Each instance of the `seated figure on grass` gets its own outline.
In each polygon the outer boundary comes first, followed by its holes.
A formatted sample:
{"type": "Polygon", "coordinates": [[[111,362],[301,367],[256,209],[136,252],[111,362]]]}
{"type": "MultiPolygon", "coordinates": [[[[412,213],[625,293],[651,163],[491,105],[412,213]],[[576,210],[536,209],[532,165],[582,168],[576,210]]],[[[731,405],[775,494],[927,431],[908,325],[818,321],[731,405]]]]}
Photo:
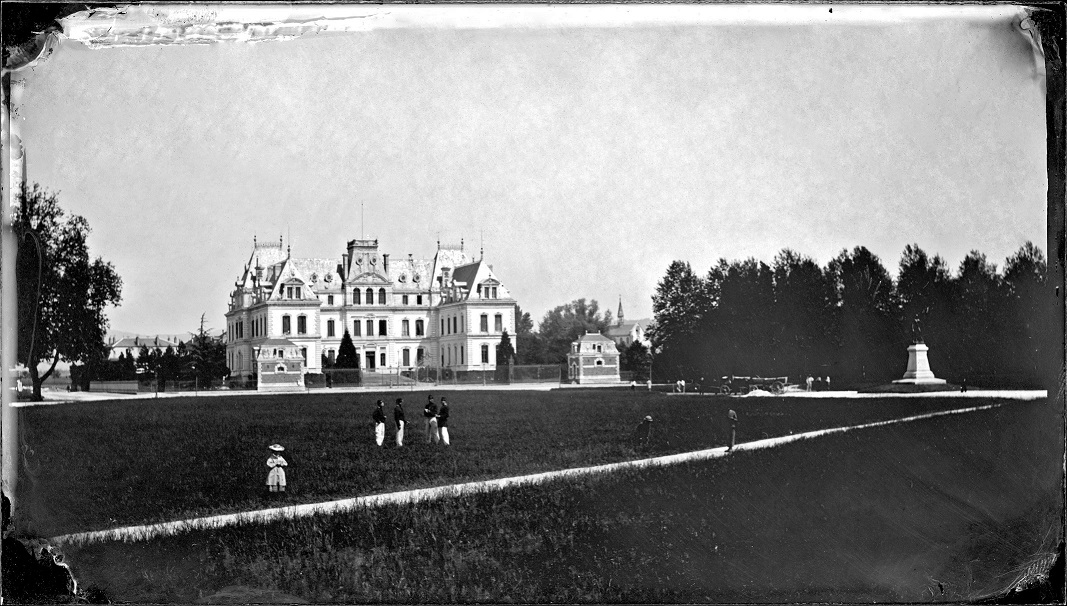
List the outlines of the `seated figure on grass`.
{"type": "Polygon", "coordinates": [[[642,449],[650,447],[653,419],[650,415],[645,417],[635,428],[632,433],[631,438],[632,445],[636,449],[642,449]]]}

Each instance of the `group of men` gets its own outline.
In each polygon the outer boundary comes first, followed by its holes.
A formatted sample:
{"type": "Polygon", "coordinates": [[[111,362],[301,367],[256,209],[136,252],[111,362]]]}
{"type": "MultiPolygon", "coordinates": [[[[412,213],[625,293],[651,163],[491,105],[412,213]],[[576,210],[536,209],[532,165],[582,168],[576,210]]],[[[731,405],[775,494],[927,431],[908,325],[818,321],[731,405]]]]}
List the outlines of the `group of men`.
{"type": "MultiPolygon", "coordinates": [[[[432,443],[442,442],[446,446],[450,445],[448,426],[450,412],[448,403],[445,397],[441,397],[440,408],[435,402],[433,396],[429,394],[427,403],[424,408],[424,417],[426,425],[426,443],[432,443]]],[[[376,445],[380,447],[384,445],[386,429],[386,414],[384,410],[384,400],[378,399],[373,415],[376,445]]],[[[396,447],[403,447],[404,433],[406,423],[403,405],[403,398],[397,398],[393,413],[396,432],[396,447]]]]}
{"type": "Polygon", "coordinates": [[[813,391],[830,391],[830,377],[826,375],[825,380],[821,377],[815,378],[809,375],[806,379],[806,390],[810,392],[813,391]]]}

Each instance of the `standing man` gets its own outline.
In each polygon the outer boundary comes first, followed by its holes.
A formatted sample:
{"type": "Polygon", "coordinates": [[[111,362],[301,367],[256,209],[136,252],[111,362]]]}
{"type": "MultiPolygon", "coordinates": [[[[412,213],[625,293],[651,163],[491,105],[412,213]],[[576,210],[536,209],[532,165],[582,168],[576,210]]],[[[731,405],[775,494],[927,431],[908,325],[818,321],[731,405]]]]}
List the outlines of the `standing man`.
{"type": "Polygon", "coordinates": [[[651,378],[648,378],[646,381],[647,389],[648,391],[652,391],[652,383],[651,378]]]}
{"type": "Polygon", "coordinates": [[[403,398],[397,398],[394,410],[394,420],[396,427],[396,443],[399,448],[403,446],[404,429],[405,425],[405,416],[402,404],[403,404],[403,398]]]}
{"type": "Polygon", "coordinates": [[[426,443],[432,442],[436,443],[439,439],[437,415],[438,410],[437,405],[434,401],[432,395],[429,395],[427,404],[424,408],[424,416],[426,420],[426,443]]]}
{"type": "Polygon", "coordinates": [[[631,391],[635,391],[636,386],[636,382],[633,380],[631,380],[630,385],[630,387],[631,391]]]}
{"type": "Polygon", "coordinates": [[[440,436],[440,439],[444,444],[446,446],[450,445],[449,432],[448,433],[449,406],[445,397],[442,397],[441,404],[437,419],[440,436]]]}
{"type": "Polygon", "coordinates": [[[826,391],[830,391],[830,377],[826,375],[825,385],[825,389],[826,391]]]}
{"type": "Polygon", "coordinates": [[[806,388],[808,392],[812,392],[813,386],[814,381],[813,377],[809,375],[806,379],[806,388]]]}
{"type": "Polygon", "coordinates": [[[730,409],[728,413],[728,419],[731,426],[729,444],[727,451],[731,451],[735,444],[736,436],[736,431],[738,423],[738,419],[737,414],[734,410],[730,409]]]}
{"type": "Polygon", "coordinates": [[[377,401],[373,416],[375,431],[375,438],[377,446],[382,447],[384,442],[386,417],[384,410],[384,401],[380,399],[377,401]]]}

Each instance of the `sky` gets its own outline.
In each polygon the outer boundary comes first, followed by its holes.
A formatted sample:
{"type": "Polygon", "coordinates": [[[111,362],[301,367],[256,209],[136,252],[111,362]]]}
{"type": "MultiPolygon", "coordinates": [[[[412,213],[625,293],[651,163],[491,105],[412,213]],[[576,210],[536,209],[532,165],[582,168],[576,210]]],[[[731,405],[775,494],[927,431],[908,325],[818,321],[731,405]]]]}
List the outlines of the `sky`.
{"type": "Polygon", "coordinates": [[[91,49],[71,39],[22,77],[19,115],[29,178],[58,193],[63,207],[89,220],[91,253],[112,262],[124,281],[122,305],[108,313],[113,330],[165,335],[194,331],[205,313],[208,328],[223,329],[229,294],[250,254],[253,238],[286,241],[295,257],[340,258],[350,238],[378,238],[383,253],[431,259],[439,241],[479,251],[535,322],[555,306],[583,296],[614,312],[621,297],[628,319],[652,317],[652,294],[672,260],[685,260],[702,275],[720,258],[769,261],[787,246],[824,264],[843,249],[867,245],[894,274],[905,244],[915,243],[955,266],[974,248],[999,265],[1028,239],[1046,250],[1044,78],[1026,38],[1011,23],[1013,7],[930,11],[912,7],[907,20],[887,8],[878,13],[795,6],[790,20],[727,18],[727,7],[670,7],[679,17],[666,21],[633,18],[610,7],[584,7],[585,21],[525,23],[521,12],[507,25],[447,26],[422,23],[418,7],[371,7],[407,16],[402,24],[345,33],[310,33],[291,40],[91,49]],[[602,13],[621,17],[608,25],[588,18],[602,13]]]}

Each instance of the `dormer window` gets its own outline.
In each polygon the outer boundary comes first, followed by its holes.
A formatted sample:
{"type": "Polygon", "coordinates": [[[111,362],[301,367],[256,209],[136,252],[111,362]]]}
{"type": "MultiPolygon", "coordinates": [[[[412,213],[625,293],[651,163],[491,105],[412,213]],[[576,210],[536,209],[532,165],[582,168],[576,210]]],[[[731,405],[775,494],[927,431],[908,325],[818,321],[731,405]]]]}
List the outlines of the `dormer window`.
{"type": "Polygon", "coordinates": [[[493,286],[495,287],[491,287],[491,294],[490,298],[495,299],[497,298],[497,287],[493,286]]]}

